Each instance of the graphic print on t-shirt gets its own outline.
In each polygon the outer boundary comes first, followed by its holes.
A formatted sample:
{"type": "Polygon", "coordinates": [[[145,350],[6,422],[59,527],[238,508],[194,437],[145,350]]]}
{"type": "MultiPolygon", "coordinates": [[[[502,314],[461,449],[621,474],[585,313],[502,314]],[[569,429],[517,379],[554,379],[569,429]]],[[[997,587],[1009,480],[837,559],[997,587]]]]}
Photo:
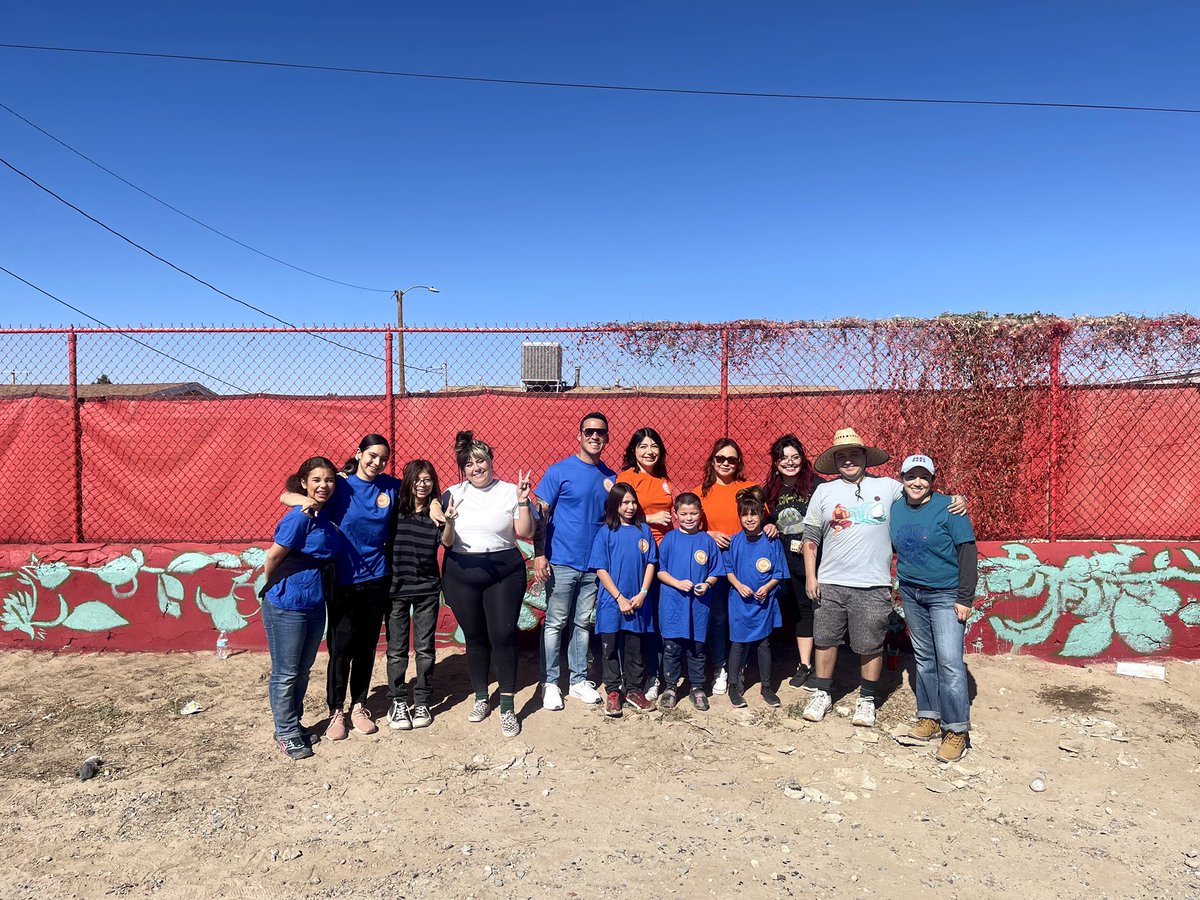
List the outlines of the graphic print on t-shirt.
{"type": "Polygon", "coordinates": [[[917,524],[905,524],[895,533],[894,542],[898,553],[904,556],[914,566],[924,565],[929,554],[927,529],[917,524]]]}
{"type": "Polygon", "coordinates": [[[848,509],[842,504],[836,505],[833,511],[830,526],[836,532],[842,529],[847,529],[856,524],[885,524],[888,519],[888,511],[881,496],[876,496],[848,509]]]}

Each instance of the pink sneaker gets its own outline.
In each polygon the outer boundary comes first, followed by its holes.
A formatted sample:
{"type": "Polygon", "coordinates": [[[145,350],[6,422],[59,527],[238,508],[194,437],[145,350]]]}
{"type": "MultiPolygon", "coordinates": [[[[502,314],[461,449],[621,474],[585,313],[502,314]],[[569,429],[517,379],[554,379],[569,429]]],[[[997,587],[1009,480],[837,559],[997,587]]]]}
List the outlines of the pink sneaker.
{"type": "Polygon", "coordinates": [[[369,710],[363,704],[356,704],[352,707],[351,718],[351,722],[354,729],[360,733],[368,735],[376,733],[378,729],[369,710]]]}
{"type": "Polygon", "coordinates": [[[345,712],[339,709],[331,713],[330,719],[325,731],[325,737],[331,741],[337,741],[346,739],[348,735],[345,712]]]}

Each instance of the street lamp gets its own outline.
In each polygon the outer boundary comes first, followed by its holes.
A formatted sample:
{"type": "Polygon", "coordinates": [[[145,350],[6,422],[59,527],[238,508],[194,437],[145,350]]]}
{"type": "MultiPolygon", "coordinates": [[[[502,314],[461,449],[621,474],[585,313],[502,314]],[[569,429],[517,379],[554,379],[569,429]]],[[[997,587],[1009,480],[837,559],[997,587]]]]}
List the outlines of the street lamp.
{"type": "Polygon", "coordinates": [[[405,341],[403,303],[404,295],[414,290],[422,289],[432,293],[439,293],[439,289],[429,285],[415,285],[406,289],[393,291],[396,301],[397,324],[399,329],[398,338],[399,386],[399,394],[402,396],[406,394],[405,350],[405,341]]]}

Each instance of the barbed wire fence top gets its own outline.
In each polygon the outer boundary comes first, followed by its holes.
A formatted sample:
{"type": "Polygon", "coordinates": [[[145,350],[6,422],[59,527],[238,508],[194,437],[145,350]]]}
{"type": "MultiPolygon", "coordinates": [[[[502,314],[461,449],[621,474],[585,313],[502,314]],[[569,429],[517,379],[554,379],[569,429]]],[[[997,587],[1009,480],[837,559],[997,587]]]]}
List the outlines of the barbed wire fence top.
{"type": "Polygon", "coordinates": [[[940,488],[966,494],[980,538],[1195,538],[1200,536],[1200,449],[1191,435],[1200,409],[1200,320],[1190,316],[1075,318],[980,315],[872,321],[596,324],[587,326],[222,328],[13,328],[0,330],[0,459],[20,487],[0,500],[0,542],[260,541],[268,538],[281,510],[276,498],[297,462],[317,452],[344,461],[364,434],[376,431],[392,439],[396,472],[411,457],[433,460],[444,485],[457,479],[451,452],[455,431],[470,428],[495,446],[500,477],[531,467],[537,472],[575,451],[579,418],[594,409],[610,417],[612,442],[605,459],[618,469],[627,439],[639,426],[655,427],[665,438],[671,482],[677,491],[699,484],[712,441],[727,434],[742,445],[750,479],[766,478],[769,446],[781,434],[794,432],[814,459],[847,424],[893,455],[875,474],[893,475],[905,454],[924,451],[936,458],[940,488]]]}

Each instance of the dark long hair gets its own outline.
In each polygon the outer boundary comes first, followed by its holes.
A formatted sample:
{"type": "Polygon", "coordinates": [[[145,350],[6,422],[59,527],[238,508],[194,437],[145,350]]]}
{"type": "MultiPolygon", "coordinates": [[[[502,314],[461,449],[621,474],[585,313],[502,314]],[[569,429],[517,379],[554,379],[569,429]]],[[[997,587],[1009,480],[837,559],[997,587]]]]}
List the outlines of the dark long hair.
{"type": "Polygon", "coordinates": [[[809,498],[820,481],[800,441],[792,434],[787,434],[778,438],[770,447],[770,468],[764,483],[764,491],[767,504],[774,509],[783,490],[783,480],[776,467],[788,448],[794,449],[801,457],[801,467],[796,479],[795,490],[805,499],[809,498]]]}
{"type": "MultiPolygon", "coordinates": [[[[375,433],[371,433],[363,437],[359,444],[356,454],[360,454],[366,451],[369,447],[381,445],[387,448],[389,457],[391,453],[391,447],[389,441],[381,435],[375,433]]],[[[347,475],[356,473],[359,461],[356,455],[350,457],[343,466],[341,471],[347,475]]]]}
{"type": "Polygon", "coordinates": [[[426,510],[432,500],[441,496],[440,485],[436,471],[429,461],[422,459],[414,459],[407,463],[404,467],[398,505],[398,513],[402,516],[412,516],[416,511],[416,501],[414,493],[414,481],[422,474],[428,474],[432,481],[432,489],[426,504],[426,510]]]}
{"type": "Polygon", "coordinates": [[[645,523],[645,515],[637,496],[636,492],[632,486],[623,482],[616,482],[608,494],[605,506],[605,523],[607,527],[615,531],[623,524],[618,510],[624,496],[632,496],[638,504],[633,524],[640,525],[645,523]]]}
{"type": "Polygon", "coordinates": [[[748,513],[755,513],[761,516],[764,509],[765,499],[763,489],[757,485],[739,490],[736,495],[737,510],[739,517],[748,513]]]}
{"type": "Polygon", "coordinates": [[[634,469],[638,471],[639,465],[636,459],[636,448],[644,438],[648,438],[658,445],[661,452],[653,470],[649,474],[657,478],[664,479],[668,478],[666,465],[667,453],[663,440],[655,429],[648,427],[643,427],[634,432],[626,448],[622,465],[622,470],[634,469]]]}
{"type": "Polygon", "coordinates": [[[704,478],[702,482],[702,496],[706,497],[709,491],[718,480],[713,459],[718,451],[727,447],[731,447],[738,453],[738,462],[735,468],[732,480],[737,481],[745,480],[745,459],[741,449],[736,441],[728,437],[723,437],[716,440],[707,458],[704,478]]]}
{"type": "Polygon", "coordinates": [[[296,473],[288,477],[285,488],[287,492],[299,494],[306,494],[303,483],[311,472],[318,469],[324,468],[336,475],[337,467],[331,460],[322,456],[314,456],[302,463],[296,473]]]}

